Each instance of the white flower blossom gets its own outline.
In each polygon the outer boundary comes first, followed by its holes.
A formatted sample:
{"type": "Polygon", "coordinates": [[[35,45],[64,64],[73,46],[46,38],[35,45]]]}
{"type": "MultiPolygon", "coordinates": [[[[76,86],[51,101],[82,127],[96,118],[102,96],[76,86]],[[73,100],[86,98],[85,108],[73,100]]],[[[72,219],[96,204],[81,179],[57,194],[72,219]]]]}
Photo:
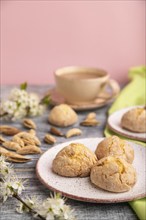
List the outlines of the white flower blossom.
{"type": "Polygon", "coordinates": [[[22,181],[18,180],[13,182],[12,187],[15,193],[19,195],[20,195],[25,188],[24,189],[23,182],[22,181]]]}
{"type": "Polygon", "coordinates": [[[54,216],[53,212],[49,212],[48,214],[47,212],[46,219],[47,220],[55,220],[55,216],[54,216]]]}
{"type": "Polygon", "coordinates": [[[34,116],[38,115],[38,111],[36,107],[32,107],[31,109],[30,107],[29,114],[30,116],[34,116]]]}
{"type": "Polygon", "coordinates": [[[4,160],[6,160],[6,158],[5,157],[1,155],[0,158],[0,174],[4,177],[5,177],[12,174],[14,172],[12,168],[12,165],[4,160]]]}
{"type": "Polygon", "coordinates": [[[73,220],[77,219],[73,216],[73,210],[71,210],[70,206],[66,205],[65,204],[65,199],[63,198],[61,198],[60,194],[54,194],[54,198],[52,195],[51,198],[47,198],[38,209],[38,213],[45,217],[48,220],[56,220],[54,219],[63,220],[73,220]]]}
{"type": "Polygon", "coordinates": [[[0,182],[0,186],[1,190],[0,192],[1,196],[2,197],[4,202],[6,201],[8,197],[12,197],[14,195],[20,195],[25,188],[24,189],[23,183],[20,179],[19,181],[18,178],[14,176],[10,177],[9,175],[8,178],[4,179],[3,178],[3,182],[0,182]]]}
{"type": "Polygon", "coordinates": [[[29,93],[29,99],[32,101],[39,103],[40,100],[39,99],[38,95],[34,93],[29,93]]]}
{"type": "Polygon", "coordinates": [[[25,212],[29,212],[29,210],[23,203],[19,203],[18,207],[16,209],[17,212],[21,214],[25,212]]]}
{"type": "Polygon", "coordinates": [[[40,100],[38,95],[34,93],[29,93],[25,90],[17,89],[19,88],[15,88],[11,91],[10,95],[9,100],[5,101],[1,103],[0,111],[0,115],[4,117],[3,118],[8,120],[10,119],[13,121],[18,120],[27,116],[34,116],[41,115],[44,111],[45,109],[43,105],[41,103],[40,105],[40,100]]]}
{"type": "Polygon", "coordinates": [[[65,220],[75,220],[76,219],[73,215],[73,210],[71,210],[70,206],[66,205],[64,205],[62,211],[62,216],[63,214],[62,218],[65,220]]]}
{"type": "Polygon", "coordinates": [[[43,105],[39,105],[37,111],[37,115],[42,115],[46,108],[47,107],[43,105]]]}
{"type": "Polygon", "coordinates": [[[10,100],[15,101],[16,101],[16,102],[20,100],[21,101],[24,97],[28,97],[28,95],[27,91],[16,88],[15,88],[11,91],[10,96],[10,100]]]}
{"type": "Polygon", "coordinates": [[[71,210],[70,206],[66,205],[65,202],[65,198],[61,198],[61,194],[55,194],[48,198],[44,201],[41,201],[40,198],[36,197],[37,196],[26,197],[25,199],[21,199],[19,196],[22,192],[25,189],[23,184],[25,181],[21,182],[23,181],[17,177],[13,169],[12,168],[11,164],[5,161],[5,157],[4,156],[0,156],[0,169],[2,176],[2,180],[0,183],[0,197],[2,197],[4,202],[10,197],[14,197],[18,199],[18,200],[22,202],[17,206],[16,211],[19,213],[28,212],[32,212],[34,217],[41,216],[41,217],[46,219],[47,220],[76,220],[76,219],[73,214],[73,210],[71,210]]]}
{"type": "Polygon", "coordinates": [[[43,204],[43,209],[47,211],[45,212],[48,213],[52,212],[55,216],[59,216],[61,213],[61,211],[63,207],[64,202],[61,198],[60,200],[62,201],[58,202],[58,199],[52,198],[48,198],[43,204]]]}
{"type": "MultiPolygon", "coordinates": [[[[25,203],[31,208],[35,210],[39,203],[40,203],[39,199],[35,196],[31,196],[33,197],[26,197],[24,200],[25,203]]],[[[25,204],[19,203],[16,209],[16,210],[18,213],[29,212],[30,210],[24,205],[25,204]]]]}
{"type": "Polygon", "coordinates": [[[8,101],[3,102],[2,104],[3,112],[5,112],[11,115],[13,115],[17,108],[17,104],[13,101],[8,100],[8,101]]]}
{"type": "Polygon", "coordinates": [[[21,106],[20,106],[16,112],[14,114],[12,120],[14,121],[18,119],[20,119],[26,116],[26,109],[21,106]]]}

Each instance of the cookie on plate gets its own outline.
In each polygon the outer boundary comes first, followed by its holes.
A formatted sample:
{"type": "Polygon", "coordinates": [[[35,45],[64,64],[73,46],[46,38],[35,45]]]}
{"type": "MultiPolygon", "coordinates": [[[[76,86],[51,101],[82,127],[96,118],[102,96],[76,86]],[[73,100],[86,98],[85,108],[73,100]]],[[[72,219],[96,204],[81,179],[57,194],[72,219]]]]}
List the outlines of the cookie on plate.
{"type": "Polygon", "coordinates": [[[125,161],[125,160],[121,158],[111,157],[113,156],[108,156],[98,161],[96,165],[91,168],[90,178],[92,183],[97,187],[101,188],[108,191],[115,192],[124,192],[128,191],[133,187],[136,182],[136,172],[133,166],[125,161]]]}
{"type": "Polygon", "coordinates": [[[58,153],[53,161],[52,166],[52,170],[59,175],[67,177],[82,177],[89,176],[91,168],[97,161],[96,155],[86,147],[82,144],[78,143],[71,143],[71,144],[65,147],[58,153]]]}
{"type": "Polygon", "coordinates": [[[72,125],[77,122],[78,118],[78,117],[76,113],[69,105],[65,104],[61,104],[56,106],[50,111],[50,113],[48,117],[49,122],[54,125],[61,127],[66,127],[72,125]]]}
{"type": "Polygon", "coordinates": [[[133,132],[142,133],[146,132],[146,108],[142,107],[138,107],[134,108],[126,112],[122,117],[121,122],[121,126],[125,129],[133,132]]]}
{"type": "Polygon", "coordinates": [[[134,151],[130,144],[126,141],[121,139],[117,136],[114,135],[114,136],[109,137],[104,139],[104,140],[99,143],[96,149],[95,153],[98,159],[101,159],[108,156],[112,156],[121,157],[127,161],[127,162],[132,163],[134,159],[134,151]]]}

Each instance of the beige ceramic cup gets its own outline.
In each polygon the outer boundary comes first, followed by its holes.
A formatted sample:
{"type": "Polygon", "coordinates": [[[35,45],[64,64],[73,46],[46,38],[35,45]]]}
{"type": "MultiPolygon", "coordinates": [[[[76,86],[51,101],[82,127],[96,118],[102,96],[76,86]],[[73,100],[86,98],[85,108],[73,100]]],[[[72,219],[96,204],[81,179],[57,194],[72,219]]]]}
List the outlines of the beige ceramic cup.
{"type": "Polygon", "coordinates": [[[54,73],[56,84],[56,88],[59,93],[63,96],[68,103],[75,104],[90,103],[97,98],[99,94],[108,83],[114,93],[120,90],[118,83],[114,80],[111,80],[108,73],[104,70],[96,68],[84,67],[72,66],[68,66],[70,67],[64,67],[56,70],[54,73]]]}

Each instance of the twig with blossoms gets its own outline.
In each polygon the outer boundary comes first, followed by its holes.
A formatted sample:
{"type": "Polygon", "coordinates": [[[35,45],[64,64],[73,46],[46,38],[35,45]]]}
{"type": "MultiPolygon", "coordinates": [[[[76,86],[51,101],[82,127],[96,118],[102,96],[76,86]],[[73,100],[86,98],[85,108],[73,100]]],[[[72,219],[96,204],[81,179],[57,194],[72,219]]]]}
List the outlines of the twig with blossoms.
{"type": "Polygon", "coordinates": [[[11,90],[10,95],[8,100],[2,102],[0,106],[0,117],[6,120],[12,120],[14,121],[23,118],[27,116],[35,116],[40,115],[44,112],[45,108],[45,105],[48,105],[50,101],[50,96],[49,94],[44,97],[40,100],[40,99],[36,93],[29,93],[25,90],[27,90],[27,83],[25,83],[20,85],[20,88],[15,88],[11,90]]]}
{"type": "Polygon", "coordinates": [[[24,184],[25,181],[20,180],[16,175],[10,163],[6,162],[4,156],[0,156],[0,176],[2,181],[0,183],[0,195],[4,203],[9,197],[13,197],[17,199],[20,203],[19,207],[17,207],[16,211],[20,213],[26,212],[30,212],[32,213],[34,217],[39,217],[40,219],[47,220],[74,220],[76,219],[73,214],[73,210],[71,210],[70,206],[66,205],[65,203],[65,199],[60,196],[62,195],[58,194],[54,194],[54,196],[52,196],[43,201],[42,202],[40,198],[34,197],[27,197],[23,199],[19,196],[21,195],[23,190],[25,189],[24,184]]]}
{"type": "Polygon", "coordinates": [[[32,209],[34,208],[32,208],[34,204],[33,199],[32,202],[25,202],[25,200],[22,200],[20,196],[16,194],[14,194],[13,197],[17,199],[20,203],[20,208],[18,209],[17,207],[16,211],[19,213],[23,213],[23,211],[26,212],[30,212],[35,216],[33,217],[37,216],[41,219],[43,220],[47,219],[45,218],[35,211],[32,209]]]}
{"type": "Polygon", "coordinates": [[[1,177],[4,176],[2,177],[12,174],[14,171],[12,165],[10,163],[6,162],[6,158],[2,155],[0,157],[0,177],[1,177]]]}

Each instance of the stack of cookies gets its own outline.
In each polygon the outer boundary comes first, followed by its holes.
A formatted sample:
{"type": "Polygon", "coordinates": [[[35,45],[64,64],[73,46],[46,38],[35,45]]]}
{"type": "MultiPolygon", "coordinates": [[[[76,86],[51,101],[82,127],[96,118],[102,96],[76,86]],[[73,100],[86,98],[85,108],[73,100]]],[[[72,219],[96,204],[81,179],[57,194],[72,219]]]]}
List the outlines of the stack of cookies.
{"type": "Polygon", "coordinates": [[[78,143],[72,143],[61,150],[56,156],[53,161],[52,166],[52,171],[61,176],[70,177],[85,177],[90,176],[91,183],[95,186],[108,191],[115,192],[124,192],[129,190],[133,187],[136,182],[136,172],[132,164],[134,157],[134,151],[130,145],[130,144],[116,136],[112,136],[107,138],[100,142],[96,148],[95,153],[82,144],[78,143]]]}

